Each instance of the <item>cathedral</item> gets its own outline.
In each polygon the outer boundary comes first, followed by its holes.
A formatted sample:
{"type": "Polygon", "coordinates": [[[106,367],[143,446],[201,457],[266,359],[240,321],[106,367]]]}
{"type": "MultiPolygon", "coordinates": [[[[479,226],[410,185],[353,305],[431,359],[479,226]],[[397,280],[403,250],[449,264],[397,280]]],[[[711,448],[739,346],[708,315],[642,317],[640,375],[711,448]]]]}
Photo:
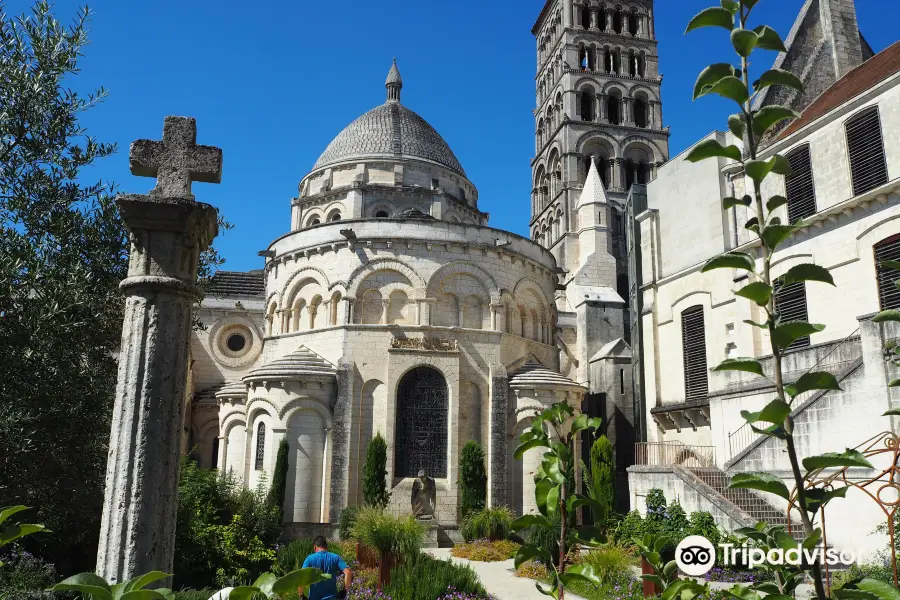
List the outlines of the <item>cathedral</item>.
{"type": "Polygon", "coordinates": [[[534,25],[537,59],[531,239],[490,227],[484,202],[451,148],[427,121],[402,103],[403,80],[395,61],[386,78],[384,102],[352,121],[324,150],[292,199],[290,230],[260,253],[265,268],[254,272],[217,272],[197,314],[206,327],[193,335],[184,447],[204,466],[228,472],[251,488],[270,480],[281,440],[289,442],[289,466],[284,522],[300,527],[336,523],[344,507],[362,504],[362,472],[368,442],[378,433],[387,441],[391,511],[406,513],[413,481],[421,469],[437,481],[437,521],[450,529],[459,523],[459,451],[468,441],[477,441],[485,451],[489,504],[522,513],[534,510],[533,473],[541,461],[537,449],[518,462],[511,455],[532,415],[561,400],[605,421],[605,432],[615,445],[622,502],[628,504],[627,468],[633,461],[636,419],[642,418],[632,395],[631,327],[626,301],[630,290],[625,230],[626,198],[630,186],[648,182],[668,159],[668,130],[663,128],[652,0],[634,0],[614,6],[587,0],[548,0],[534,25]]]}

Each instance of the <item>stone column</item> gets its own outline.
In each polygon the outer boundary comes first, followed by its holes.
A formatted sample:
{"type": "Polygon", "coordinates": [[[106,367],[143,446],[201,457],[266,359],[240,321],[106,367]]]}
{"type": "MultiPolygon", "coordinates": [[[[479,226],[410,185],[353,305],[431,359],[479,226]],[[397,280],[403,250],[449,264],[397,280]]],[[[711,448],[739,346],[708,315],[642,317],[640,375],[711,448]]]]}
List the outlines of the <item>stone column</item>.
{"type": "Polygon", "coordinates": [[[608,8],[606,12],[606,31],[613,31],[613,9],[608,8]]]}
{"type": "Polygon", "coordinates": [[[493,303],[489,305],[491,318],[490,325],[492,331],[498,331],[498,312],[502,305],[493,303]]]}
{"type": "Polygon", "coordinates": [[[582,6],[576,3],[572,3],[572,22],[576,28],[582,28],[582,25],[580,21],[580,13],[582,6]]]}
{"type": "Polygon", "coordinates": [[[390,300],[388,299],[382,299],[382,308],[380,320],[380,324],[384,325],[388,323],[388,311],[390,300]]]}
{"type": "Polygon", "coordinates": [[[199,256],[217,234],[217,212],[212,206],[194,201],[190,181],[219,182],[221,175],[221,149],[196,145],[196,125],[194,119],[166,117],[162,142],[139,140],[131,145],[130,162],[132,174],[158,177],[157,186],[147,195],[120,195],[116,202],[130,238],[129,274],[120,286],[126,301],[106,475],[105,495],[98,552],[97,574],[115,583],[152,571],[173,572],[173,565],[182,419],[181,404],[186,391],[193,304],[200,295],[196,283],[199,256]]]}
{"type": "Polygon", "coordinates": [[[594,121],[598,122],[602,122],[602,94],[598,94],[595,98],[594,121]]]}
{"type": "MultiPolygon", "coordinates": [[[[352,418],[354,369],[353,364],[342,358],[338,365],[336,376],[337,398],[333,414],[333,426],[331,442],[331,485],[328,520],[332,523],[339,523],[341,511],[347,506],[349,496],[349,470],[350,438],[353,427],[352,418]]],[[[322,485],[327,485],[323,480],[322,485]]]]}
{"type": "Polygon", "coordinates": [[[637,35],[639,37],[644,37],[645,30],[644,26],[644,22],[646,17],[644,14],[638,14],[637,17],[638,28],[637,35]]]}
{"type": "Polygon", "coordinates": [[[656,128],[656,101],[649,101],[648,106],[648,122],[649,128],[654,129],[656,128]]]}
{"type": "Polygon", "coordinates": [[[508,455],[511,450],[507,447],[509,402],[508,397],[508,377],[505,368],[502,364],[492,364],[490,370],[491,381],[490,392],[490,415],[489,419],[490,427],[488,469],[489,467],[488,506],[493,507],[508,506],[508,455]]]}
{"type": "Polygon", "coordinates": [[[633,98],[629,97],[623,97],[623,120],[624,124],[630,126],[634,126],[633,105],[633,98]]]}
{"type": "Polygon", "coordinates": [[[612,172],[613,188],[620,189],[624,186],[622,174],[622,170],[624,161],[622,158],[616,158],[615,160],[614,169],[613,167],[612,172]]]}
{"type": "Polygon", "coordinates": [[[597,97],[599,97],[600,101],[599,108],[600,121],[605,124],[609,122],[608,115],[608,94],[601,94],[597,97]]]}
{"type": "Polygon", "coordinates": [[[650,8],[647,15],[648,27],[648,33],[650,38],[653,39],[655,36],[655,31],[653,17],[653,12],[650,8]]]}
{"type": "Polygon", "coordinates": [[[590,17],[590,29],[598,29],[598,7],[589,7],[590,17]]]}

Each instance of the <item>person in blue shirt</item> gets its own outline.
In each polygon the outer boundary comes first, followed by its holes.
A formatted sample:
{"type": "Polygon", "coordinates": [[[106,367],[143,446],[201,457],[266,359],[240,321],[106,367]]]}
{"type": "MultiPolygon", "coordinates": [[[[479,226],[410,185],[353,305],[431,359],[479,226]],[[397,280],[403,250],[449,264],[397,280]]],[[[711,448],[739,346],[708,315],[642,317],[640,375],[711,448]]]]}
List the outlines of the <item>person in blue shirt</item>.
{"type": "MultiPolygon", "coordinates": [[[[352,580],[353,574],[344,560],[337,554],[328,552],[326,539],[322,536],[318,536],[313,540],[314,550],[303,562],[302,568],[316,568],[326,574],[332,575],[330,579],[309,586],[307,597],[311,600],[343,600],[346,596],[352,580]],[[337,578],[342,572],[344,576],[344,588],[339,594],[337,590],[337,578]]],[[[300,588],[299,592],[302,598],[305,590],[300,588]]]]}

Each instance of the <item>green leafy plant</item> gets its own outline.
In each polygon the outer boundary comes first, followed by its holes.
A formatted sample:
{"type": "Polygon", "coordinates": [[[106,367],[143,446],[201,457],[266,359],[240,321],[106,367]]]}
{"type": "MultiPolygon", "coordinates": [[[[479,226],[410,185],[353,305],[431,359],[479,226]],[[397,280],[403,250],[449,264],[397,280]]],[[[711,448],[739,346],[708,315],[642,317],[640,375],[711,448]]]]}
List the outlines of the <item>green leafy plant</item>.
{"type": "MultiPolygon", "coordinates": [[[[47,530],[43,525],[31,524],[8,524],[4,525],[9,518],[18,513],[29,510],[27,506],[11,506],[0,509],[0,548],[5,546],[20,538],[47,530]]],[[[0,560],[0,568],[4,565],[0,560]]]]}
{"type": "Polygon", "coordinates": [[[409,600],[432,600],[445,597],[452,588],[454,594],[472,597],[487,598],[487,594],[482,586],[476,573],[471,567],[453,564],[450,560],[438,560],[426,555],[422,554],[394,568],[391,574],[391,582],[383,590],[385,595],[391,598],[409,600]]]}
{"type": "Polygon", "coordinates": [[[461,532],[467,542],[484,538],[494,541],[506,539],[510,533],[510,526],[513,520],[513,513],[507,507],[496,507],[479,510],[471,513],[462,521],[461,532]]]}
{"type": "Polygon", "coordinates": [[[474,441],[470,441],[465,444],[460,455],[461,514],[464,521],[472,511],[480,510],[485,507],[487,490],[487,476],[485,468],[485,456],[481,445],[474,441]]]}
{"type": "Polygon", "coordinates": [[[266,503],[272,510],[272,519],[279,526],[283,521],[285,496],[287,484],[288,470],[289,444],[286,439],[282,439],[279,445],[274,471],[272,484],[266,499],[266,503]]]}
{"type": "Polygon", "coordinates": [[[515,557],[516,569],[524,562],[536,559],[552,567],[550,587],[548,591],[538,584],[538,590],[559,600],[565,599],[565,586],[579,579],[599,586],[599,581],[592,567],[584,564],[568,565],[568,551],[578,545],[593,547],[604,542],[603,533],[593,527],[576,528],[569,523],[578,508],[583,506],[598,509],[594,500],[576,493],[569,474],[573,472],[576,456],[574,449],[579,433],[596,431],[602,420],[582,414],[575,415],[574,409],[564,401],[549,407],[533,418],[531,425],[520,437],[520,444],[514,452],[515,460],[522,460],[526,451],[538,448],[546,449],[540,466],[535,473],[535,498],[539,513],[521,516],[511,526],[514,531],[520,531],[534,526],[548,528],[553,526],[552,518],[558,516],[560,527],[557,557],[553,557],[547,549],[530,544],[523,545],[515,557]]]}
{"type": "Polygon", "coordinates": [[[663,590],[661,597],[666,600],[678,598],[685,600],[709,593],[709,583],[701,584],[692,579],[679,579],[676,560],[666,560],[662,553],[664,548],[673,544],[673,540],[664,535],[645,533],[643,537],[635,540],[642,557],[654,569],[654,574],[643,574],[641,578],[654,584],[663,590]]]}
{"type": "Polygon", "coordinates": [[[341,540],[348,540],[352,539],[352,529],[357,517],[360,508],[353,506],[348,506],[343,509],[339,518],[339,533],[341,540]]]}
{"type": "MultiPolygon", "coordinates": [[[[696,162],[712,158],[726,158],[740,164],[751,186],[746,196],[723,198],[724,211],[744,206],[751,215],[744,227],[756,237],[754,254],[732,250],[707,262],[701,272],[723,269],[746,272],[748,283],[735,294],[751,303],[763,317],[761,321],[748,320],[748,324],[767,332],[773,356],[771,372],[767,373],[756,358],[730,358],[715,367],[713,371],[744,371],[769,379],[774,386],[776,397],[759,412],[742,411],[741,415],[756,433],[782,441],[789,459],[794,486],[794,497],[780,478],[769,473],[740,473],[731,478],[730,487],[752,489],[774,494],[788,501],[794,501],[800,517],[806,544],[814,542],[822,533],[813,525],[817,512],[829,502],[846,494],[846,488],[827,490],[806,487],[804,468],[812,476],[820,469],[831,467],[872,467],[860,452],[851,450],[804,458],[801,463],[794,439],[793,404],[801,394],[812,391],[840,390],[837,379],[829,372],[808,372],[793,382],[785,381],[782,359],[794,341],[824,330],[824,325],[789,320],[779,313],[776,301],[777,287],[806,282],[835,285],[827,269],[815,264],[796,264],[777,279],[772,274],[773,259],[780,246],[806,225],[802,222],[788,223],[778,214],[788,199],[779,195],[764,198],[762,185],[771,174],[790,176],[791,168],[787,159],[779,153],[763,158],[763,140],[778,124],[797,118],[798,114],[785,106],[771,105],[754,107],[754,101],[763,90],[771,86],[784,87],[803,92],[802,80],[789,71],[773,68],[754,78],[750,74],[751,55],[757,50],[786,51],[783,41],[773,29],[763,24],[750,29],[748,22],[759,0],[721,0],[720,5],[705,9],[691,19],[686,32],[705,27],[726,29],[740,64],[719,63],[708,66],[700,74],[694,87],[694,100],[714,93],[737,104],[737,113],[728,118],[728,127],[735,137],[744,141],[743,149],[733,144],[724,146],[716,138],[701,142],[688,153],[686,160],[696,162]]],[[[821,600],[827,598],[820,564],[809,566],[817,597],[821,600]]],[[[731,594],[756,594],[759,586],[738,589],[731,594]]],[[[876,320],[900,320],[900,315],[882,314],[876,320]]]]}
{"type": "Polygon", "coordinates": [[[389,554],[402,561],[416,556],[421,548],[425,532],[425,527],[411,516],[397,517],[375,507],[363,507],[359,512],[352,529],[352,534],[355,539],[370,548],[378,552],[381,557],[389,554]]]}
{"type": "Polygon", "coordinates": [[[587,496],[596,502],[596,509],[592,511],[592,518],[596,527],[606,528],[610,521],[615,509],[615,468],[613,460],[613,448],[611,443],[605,435],[601,435],[593,442],[590,452],[590,468],[584,470],[585,482],[585,488],[587,496]]]}
{"type": "Polygon", "coordinates": [[[390,500],[390,494],[387,489],[387,472],[386,468],[387,460],[387,445],[381,434],[377,433],[367,447],[363,476],[363,495],[365,504],[372,507],[382,509],[386,507],[390,500]]]}
{"type": "Polygon", "coordinates": [[[637,562],[630,548],[616,544],[609,544],[592,550],[583,557],[582,562],[592,567],[600,583],[604,585],[614,581],[622,572],[628,572],[629,568],[637,562]]]}
{"type": "Polygon", "coordinates": [[[174,594],[171,589],[164,588],[152,589],[145,589],[149,586],[172,576],[157,570],[149,573],[135,577],[125,582],[110,585],[105,579],[93,573],[82,573],[68,578],[50,588],[53,591],[67,591],[78,592],[94,600],[174,600],[174,594]]]}
{"type": "Polygon", "coordinates": [[[232,589],[228,596],[229,600],[253,600],[262,596],[272,600],[296,595],[298,588],[307,588],[314,584],[331,579],[331,575],[323,573],[319,570],[314,568],[306,568],[293,571],[281,577],[271,573],[265,573],[259,576],[251,586],[239,586],[232,589]]]}

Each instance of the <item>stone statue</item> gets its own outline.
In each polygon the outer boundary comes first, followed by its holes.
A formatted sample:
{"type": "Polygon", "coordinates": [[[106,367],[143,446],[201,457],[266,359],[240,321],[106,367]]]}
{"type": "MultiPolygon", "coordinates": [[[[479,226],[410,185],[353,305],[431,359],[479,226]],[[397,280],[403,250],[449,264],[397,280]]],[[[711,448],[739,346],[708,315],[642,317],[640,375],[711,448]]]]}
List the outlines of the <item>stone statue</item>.
{"type": "Polygon", "coordinates": [[[436,489],[435,480],[427,475],[424,469],[418,471],[418,478],[414,481],[412,489],[411,500],[412,512],[416,519],[423,520],[432,520],[435,518],[436,500],[436,489]]]}

